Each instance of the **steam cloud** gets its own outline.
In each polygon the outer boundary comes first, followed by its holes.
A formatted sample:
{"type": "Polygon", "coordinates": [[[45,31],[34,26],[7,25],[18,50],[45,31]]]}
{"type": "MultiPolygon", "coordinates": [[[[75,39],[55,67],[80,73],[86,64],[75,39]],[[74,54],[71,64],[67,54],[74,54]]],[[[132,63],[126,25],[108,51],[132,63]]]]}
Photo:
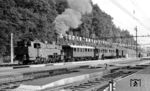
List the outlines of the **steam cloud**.
{"type": "Polygon", "coordinates": [[[82,22],[81,20],[82,16],[83,15],[89,13],[91,13],[92,9],[92,7],[90,1],[91,0],[67,0],[68,3],[70,8],[66,9],[62,14],[57,16],[55,20],[55,27],[58,34],[65,34],[67,30],[68,31],[70,28],[74,28],[74,29],[78,27],[82,22]]]}

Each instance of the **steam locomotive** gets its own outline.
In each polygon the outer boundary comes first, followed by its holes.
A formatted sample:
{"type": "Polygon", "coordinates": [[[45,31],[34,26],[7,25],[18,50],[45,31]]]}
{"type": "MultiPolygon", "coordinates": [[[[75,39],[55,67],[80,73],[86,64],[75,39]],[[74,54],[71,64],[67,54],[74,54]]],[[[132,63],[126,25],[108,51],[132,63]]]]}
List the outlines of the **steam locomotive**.
{"type": "Polygon", "coordinates": [[[33,41],[20,41],[18,42],[16,47],[15,48],[15,60],[18,60],[20,64],[29,64],[46,63],[50,63],[63,62],[67,62],[85,60],[93,60],[109,58],[114,58],[125,57],[127,52],[126,49],[118,48],[99,47],[88,46],[82,45],[74,45],[70,44],[62,45],[55,44],[55,42],[54,42],[51,44],[41,42],[37,40],[33,41]]]}

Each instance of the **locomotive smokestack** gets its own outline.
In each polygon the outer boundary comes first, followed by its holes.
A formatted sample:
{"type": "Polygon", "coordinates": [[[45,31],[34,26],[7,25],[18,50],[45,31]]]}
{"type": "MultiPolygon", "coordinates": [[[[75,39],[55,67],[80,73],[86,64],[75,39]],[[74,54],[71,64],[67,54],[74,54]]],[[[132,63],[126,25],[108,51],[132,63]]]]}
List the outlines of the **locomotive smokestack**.
{"type": "Polygon", "coordinates": [[[76,29],[74,28],[78,28],[79,25],[82,24],[81,17],[82,19],[82,15],[86,14],[91,13],[92,9],[91,3],[90,0],[67,0],[68,4],[69,4],[69,8],[67,9],[61,14],[57,16],[54,22],[55,22],[55,26],[56,32],[59,34],[63,34],[63,36],[66,32],[67,31],[71,28],[76,29]]]}

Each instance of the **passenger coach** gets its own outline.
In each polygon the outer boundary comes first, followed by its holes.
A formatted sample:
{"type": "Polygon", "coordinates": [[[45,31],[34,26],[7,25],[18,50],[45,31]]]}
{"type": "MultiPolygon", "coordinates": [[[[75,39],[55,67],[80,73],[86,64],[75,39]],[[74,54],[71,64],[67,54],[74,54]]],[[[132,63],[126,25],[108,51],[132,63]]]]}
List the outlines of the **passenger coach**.
{"type": "Polygon", "coordinates": [[[67,61],[71,61],[86,60],[91,60],[95,59],[95,51],[94,53],[95,49],[96,48],[89,46],[85,46],[71,45],[63,45],[62,48],[65,54],[64,55],[64,56],[67,61]]]}

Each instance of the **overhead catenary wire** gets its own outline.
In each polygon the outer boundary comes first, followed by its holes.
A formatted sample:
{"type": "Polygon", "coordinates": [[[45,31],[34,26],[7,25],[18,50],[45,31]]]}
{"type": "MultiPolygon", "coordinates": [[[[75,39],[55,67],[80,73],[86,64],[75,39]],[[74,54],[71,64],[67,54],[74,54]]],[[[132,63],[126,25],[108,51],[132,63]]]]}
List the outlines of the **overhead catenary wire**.
{"type": "Polygon", "coordinates": [[[110,1],[124,12],[129,16],[139,23],[139,24],[143,26],[147,29],[150,30],[150,28],[147,26],[146,26],[137,18],[131,13],[126,9],[119,4],[119,3],[114,0],[108,0],[110,1]]]}
{"type": "Polygon", "coordinates": [[[103,37],[99,37],[100,39],[103,38],[107,39],[116,38],[127,38],[140,37],[150,37],[150,35],[143,35],[139,36],[111,36],[103,37]]]}
{"type": "MultiPolygon", "coordinates": [[[[119,4],[119,3],[114,0],[108,0],[112,2],[112,4],[113,4],[119,8],[129,16],[135,20],[136,21],[142,26],[146,29],[150,30],[150,27],[147,26],[141,22],[142,21],[137,18],[131,13],[126,9],[119,4]]],[[[142,13],[142,15],[143,13],[149,20],[150,18],[149,17],[145,15],[145,12],[144,14],[143,11],[140,9],[139,8],[138,5],[131,0],[131,2],[134,6],[138,8],[138,10],[140,10],[142,13]]],[[[150,37],[150,35],[143,35],[141,36],[137,36],[138,37],[150,37]]],[[[126,36],[119,36],[116,38],[129,38],[126,36]]],[[[150,45],[148,44],[144,44],[145,45],[150,45]]],[[[136,37],[136,36],[132,36],[132,37],[136,37]]],[[[140,44],[140,45],[144,45],[142,44],[140,44]]],[[[133,10],[133,12],[134,12],[134,11],[133,10]]],[[[130,39],[130,36],[129,37],[130,39]]]]}
{"type": "Polygon", "coordinates": [[[131,0],[130,1],[132,4],[136,9],[137,10],[140,12],[141,12],[141,14],[148,18],[150,21],[150,17],[148,17],[145,13],[137,3],[134,2],[136,1],[131,0]]]}

